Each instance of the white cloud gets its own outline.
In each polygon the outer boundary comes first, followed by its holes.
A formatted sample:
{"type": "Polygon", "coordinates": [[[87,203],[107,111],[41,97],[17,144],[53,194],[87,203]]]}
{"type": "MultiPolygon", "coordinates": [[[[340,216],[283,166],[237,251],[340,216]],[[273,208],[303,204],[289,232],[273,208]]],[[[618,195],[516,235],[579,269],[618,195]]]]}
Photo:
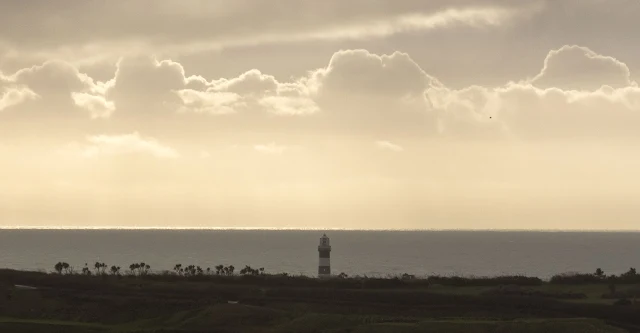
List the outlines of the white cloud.
{"type": "Polygon", "coordinates": [[[404,151],[404,148],[402,146],[398,145],[395,144],[388,141],[377,141],[376,144],[377,147],[384,150],[387,150],[395,152],[400,152],[404,151]]]}
{"type": "MultiPolygon", "coordinates": [[[[406,53],[396,52],[389,55],[378,55],[365,50],[341,50],[332,55],[327,66],[309,72],[307,76],[282,82],[257,70],[246,71],[236,77],[208,80],[200,76],[187,76],[181,63],[169,60],[158,61],[152,58],[123,59],[118,65],[114,78],[105,82],[98,82],[67,63],[54,61],[22,70],[2,81],[30,90],[2,95],[4,109],[11,103],[40,96],[37,103],[23,103],[12,116],[43,115],[47,112],[47,121],[69,119],[56,112],[85,109],[84,118],[88,125],[83,129],[81,121],[70,125],[82,133],[98,128],[119,132],[141,131],[156,137],[175,135],[185,136],[194,135],[215,136],[219,130],[245,131],[251,133],[309,134],[327,136],[336,135],[382,137],[392,140],[407,137],[429,137],[438,136],[455,139],[502,139],[516,137],[529,139],[587,137],[637,137],[636,125],[640,120],[640,99],[637,84],[631,81],[629,68],[622,62],[578,46],[567,46],[549,53],[540,75],[531,81],[523,80],[497,87],[472,86],[461,89],[452,89],[427,73],[406,53]],[[90,124],[92,118],[113,118],[97,127],[90,124]],[[553,81],[558,87],[541,88],[553,81]]],[[[255,146],[256,150],[278,152],[280,146],[255,146]]],[[[277,138],[262,137],[258,140],[273,140],[277,138]]]]}
{"type": "Polygon", "coordinates": [[[82,53],[84,58],[104,55],[125,54],[171,49],[186,52],[194,50],[263,44],[323,40],[365,39],[385,37],[402,33],[420,32],[461,26],[474,28],[500,26],[535,9],[540,1],[531,1],[516,4],[497,0],[435,0],[431,1],[407,0],[400,2],[388,0],[378,1],[374,4],[367,0],[355,0],[349,1],[329,0],[319,3],[314,0],[284,0],[275,5],[257,0],[233,2],[205,2],[198,0],[157,0],[132,3],[106,3],[92,6],[69,2],[63,6],[40,3],[28,6],[17,2],[6,6],[0,14],[0,30],[8,32],[0,38],[0,44],[31,50],[35,49],[42,55],[72,56],[82,53]],[[13,28],[16,16],[33,23],[31,28],[17,31],[13,28]],[[78,22],[77,17],[85,18],[78,22]]]}
{"type": "Polygon", "coordinates": [[[187,80],[182,64],[168,60],[159,61],[150,57],[123,58],[118,62],[115,76],[106,93],[107,98],[115,103],[116,109],[125,115],[132,114],[151,116],[158,116],[163,113],[173,113],[181,103],[180,97],[174,92],[186,88],[187,80]]]}
{"type": "Polygon", "coordinates": [[[31,99],[35,99],[39,96],[29,89],[24,87],[18,88],[12,87],[14,88],[6,88],[0,89],[0,111],[19,104],[25,101],[31,99]]]}
{"type": "Polygon", "coordinates": [[[396,52],[390,55],[377,55],[364,50],[345,50],[334,53],[328,66],[313,73],[307,83],[314,99],[334,128],[343,128],[350,130],[381,132],[416,133],[430,134],[434,132],[435,122],[429,103],[424,94],[429,87],[441,86],[440,82],[426,73],[406,53],[396,52]]]}
{"type": "Polygon", "coordinates": [[[352,23],[345,22],[338,25],[322,27],[305,31],[284,33],[282,32],[262,34],[258,33],[247,39],[240,38],[221,42],[225,47],[275,43],[311,41],[317,40],[324,41],[357,40],[386,37],[403,33],[411,33],[457,26],[465,26],[477,28],[482,27],[493,27],[500,26],[510,21],[521,12],[512,8],[490,7],[466,7],[464,8],[453,8],[431,13],[413,13],[388,17],[378,18],[352,23]]]}
{"type": "Polygon", "coordinates": [[[23,103],[14,112],[26,115],[45,117],[52,119],[64,119],[81,119],[85,116],[98,118],[107,116],[113,109],[113,105],[99,96],[104,84],[100,82],[96,83],[91,77],[79,71],[75,66],[63,61],[51,60],[39,65],[26,68],[19,70],[8,78],[14,85],[22,87],[14,91],[13,100],[20,99],[23,103]]]}
{"type": "Polygon", "coordinates": [[[574,45],[565,45],[559,49],[549,52],[544,62],[544,66],[539,74],[531,80],[531,83],[537,87],[543,88],[556,88],[566,90],[595,90],[599,89],[603,86],[610,86],[614,88],[621,88],[637,85],[631,79],[631,74],[628,66],[624,63],[612,57],[599,54],[585,47],[574,45]]]}
{"type": "Polygon", "coordinates": [[[116,108],[113,102],[105,100],[104,96],[92,95],[93,94],[84,93],[72,92],[71,96],[76,105],[80,107],[84,108],[90,111],[92,118],[108,118],[116,108]]]}
{"type": "Polygon", "coordinates": [[[180,109],[183,112],[188,112],[203,113],[215,115],[221,115],[235,113],[237,107],[242,107],[244,104],[240,102],[241,96],[235,93],[210,91],[198,91],[190,89],[178,90],[177,92],[185,106],[180,109]]]}
{"type": "Polygon", "coordinates": [[[156,140],[152,138],[145,138],[136,133],[131,134],[117,135],[98,135],[87,138],[88,144],[82,146],[82,156],[89,158],[94,158],[104,156],[111,156],[137,154],[149,155],[157,158],[166,159],[172,159],[180,157],[178,152],[172,148],[161,144],[156,140]]]}

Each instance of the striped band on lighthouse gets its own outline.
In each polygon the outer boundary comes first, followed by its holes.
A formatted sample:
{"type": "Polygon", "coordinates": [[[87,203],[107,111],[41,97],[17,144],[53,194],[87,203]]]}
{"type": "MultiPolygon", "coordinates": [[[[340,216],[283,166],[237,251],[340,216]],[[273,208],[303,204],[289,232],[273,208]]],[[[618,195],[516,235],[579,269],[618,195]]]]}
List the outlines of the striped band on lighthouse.
{"type": "Polygon", "coordinates": [[[320,238],[320,243],[318,247],[319,255],[319,259],[318,276],[322,278],[331,276],[330,259],[330,254],[331,250],[330,241],[326,234],[320,238]]]}

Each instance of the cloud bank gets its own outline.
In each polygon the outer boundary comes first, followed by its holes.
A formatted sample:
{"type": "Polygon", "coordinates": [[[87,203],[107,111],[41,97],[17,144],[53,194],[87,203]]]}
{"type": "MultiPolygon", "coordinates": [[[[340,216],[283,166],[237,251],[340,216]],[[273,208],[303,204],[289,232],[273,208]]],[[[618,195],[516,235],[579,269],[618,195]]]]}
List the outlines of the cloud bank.
{"type": "Polygon", "coordinates": [[[580,46],[565,46],[549,52],[536,76],[496,87],[471,86],[463,89],[452,89],[424,71],[408,54],[399,52],[388,55],[377,55],[365,50],[344,50],[336,52],[325,67],[309,71],[309,75],[282,82],[272,76],[253,69],[233,78],[207,79],[201,76],[187,76],[182,64],[172,61],[141,57],[120,60],[112,79],[98,82],[66,62],[50,61],[3,77],[2,118],[12,119],[0,126],[29,126],[34,120],[55,127],[72,119],[77,127],[90,134],[97,129],[125,132],[139,131],[153,135],[171,135],[172,129],[204,134],[230,130],[296,134],[368,136],[372,139],[405,137],[506,140],[510,139],[587,138],[637,138],[636,124],[640,121],[640,88],[631,78],[630,69],[619,60],[580,46]]]}

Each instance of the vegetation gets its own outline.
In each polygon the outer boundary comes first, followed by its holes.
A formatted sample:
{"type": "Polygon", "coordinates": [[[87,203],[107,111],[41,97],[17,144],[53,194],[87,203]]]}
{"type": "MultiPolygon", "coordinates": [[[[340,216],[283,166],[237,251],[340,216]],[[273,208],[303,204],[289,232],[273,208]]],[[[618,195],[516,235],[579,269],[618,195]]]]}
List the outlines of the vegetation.
{"type": "Polygon", "coordinates": [[[640,294],[640,283],[634,283],[637,274],[635,270],[613,277],[599,269],[592,274],[565,274],[548,281],[524,276],[486,277],[417,277],[409,273],[385,278],[339,274],[333,279],[321,279],[285,274],[268,274],[265,269],[246,266],[238,271],[231,265],[206,268],[195,265],[176,264],[172,271],[155,272],[144,262],[131,264],[124,272],[119,267],[96,261],[92,266],[85,264],[81,272],[76,273],[68,263],[60,262],[54,265],[52,273],[0,270],[0,331],[15,332],[267,332],[557,332],[640,332],[640,307],[635,300],[640,294]],[[22,285],[37,289],[14,287],[22,285]]]}
{"type": "Polygon", "coordinates": [[[636,284],[640,283],[640,274],[637,274],[636,268],[631,268],[625,273],[618,275],[606,275],[602,269],[598,268],[593,274],[584,274],[578,273],[554,275],[550,280],[550,283],[555,284],[607,284],[611,285],[620,284],[636,284]]]}

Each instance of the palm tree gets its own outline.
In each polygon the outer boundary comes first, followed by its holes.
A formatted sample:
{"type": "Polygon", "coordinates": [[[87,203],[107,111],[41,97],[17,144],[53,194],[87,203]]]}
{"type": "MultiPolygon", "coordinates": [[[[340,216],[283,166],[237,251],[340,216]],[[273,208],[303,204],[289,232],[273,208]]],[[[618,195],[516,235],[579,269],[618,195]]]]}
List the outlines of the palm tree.
{"type": "Polygon", "coordinates": [[[94,264],[95,274],[98,275],[104,275],[107,267],[108,266],[104,263],[97,262],[94,264]]]}
{"type": "Polygon", "coordinates": [[[112,275],[119,275],[120,273],[120,267],[118,266],[111,266],[111,267],[110,271],[112,275]]]}
{"type": "Polygon", "coordinates": [[[62,269],[63,271],[64,266],[62,262],[57,262],[59,263],[56,263],[54,267],[55,271],[59,274],[62,274],[62,269]]]}
{"type": "Polygon", "coordinates": [[[129,266],[129,267],[131,274],[132,275],[136,275],[137,273],[138,267],[139,269],[139,264],[135,263],[134,263],[129,266]]]}
{"type": "Polygon", "coordinates": [[[63,262],[62,264],[62,268],[64,269],[66,274],[71,275],[69,274],[73,274],[73,267],[68,264],[69,263],[63,262]]]}

